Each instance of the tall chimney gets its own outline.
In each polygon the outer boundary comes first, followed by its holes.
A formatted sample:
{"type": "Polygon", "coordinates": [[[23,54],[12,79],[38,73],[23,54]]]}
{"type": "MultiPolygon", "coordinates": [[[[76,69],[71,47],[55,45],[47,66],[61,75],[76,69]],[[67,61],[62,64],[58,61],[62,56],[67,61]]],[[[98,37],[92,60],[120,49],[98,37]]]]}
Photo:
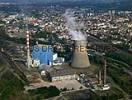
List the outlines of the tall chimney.
{"type": "Polygon", "coordinates": [[[106,70],[107,65],[107,61],[105,59],[104,62],[104,82],[102,83],[106,84],[107,71],[106,72],[107,68],[106,70]]]}
{"type": "Polygon", "coordinates": [[[99,69],[99,73],[98,77],[99,85],[102,85],[102,76],[101,69],[99,69]]]}
{"type": "Polygon", "coordinates": [[[87,42],[82,40],[75,40],[74,43],[75,41],[74,45],[74,49],[72,61],[71,66],[75,68],[88,68],[90,65],[89,59],[87,53],[87,49],[86,48],[87,42]]]}

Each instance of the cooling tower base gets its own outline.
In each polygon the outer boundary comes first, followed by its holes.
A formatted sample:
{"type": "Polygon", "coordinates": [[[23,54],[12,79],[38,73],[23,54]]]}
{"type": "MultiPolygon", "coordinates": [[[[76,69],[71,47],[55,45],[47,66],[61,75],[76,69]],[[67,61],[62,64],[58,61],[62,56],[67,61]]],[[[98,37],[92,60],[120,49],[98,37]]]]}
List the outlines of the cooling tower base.
{"type": "Polygon", "coordinates": [[[71,66],[74,68],[86,68],[90,67],[90,63],[87,52],[87,47],[86,49],[87,42],[85,41],[75,41],[74,46],[73,58],[72,59],[71,66]]]}
{"type": "Polygon", "coordinates": [[[74,59],[72,61],[71,66],[75,68],[86,68],[90,67],[90,63],[88,58],[87,53],[76,53],[75,51],[74,55],[74,59]]]}

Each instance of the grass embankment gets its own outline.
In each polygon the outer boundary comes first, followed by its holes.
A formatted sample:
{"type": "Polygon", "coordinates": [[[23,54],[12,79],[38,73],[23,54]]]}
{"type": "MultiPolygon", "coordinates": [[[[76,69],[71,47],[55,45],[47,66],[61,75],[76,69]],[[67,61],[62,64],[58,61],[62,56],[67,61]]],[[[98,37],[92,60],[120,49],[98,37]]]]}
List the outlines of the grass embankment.
{"type": "Polygon", "coordinates": [[[33,90],[31,90],[27,91],[31,94],[30,95],[34,96],[37,100],[40,100],[52,97],[57,96],[61,93],[60,92],[55,86],[51,86],[49,87],[44,87],[33,90]]]}
{"type": "Polygon", "coordinates": [[[106,55],[109,57],[107,57],[108,65],[108,74],[113,80],[123,91],[129,95],[132,95],[132,78],[129,73],[128,73],[123,69],[126,69],[130,71],[131,73],[132,66],[131,68],[132,62],[132,55],[121,51],[119,52],[112,52],[106,55]]]}

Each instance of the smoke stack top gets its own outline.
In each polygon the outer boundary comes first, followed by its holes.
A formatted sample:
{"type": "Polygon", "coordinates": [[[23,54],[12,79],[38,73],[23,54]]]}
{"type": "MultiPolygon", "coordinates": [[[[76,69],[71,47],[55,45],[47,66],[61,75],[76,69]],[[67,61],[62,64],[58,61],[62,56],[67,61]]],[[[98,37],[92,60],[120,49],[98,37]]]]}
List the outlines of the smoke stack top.
{"type": "Polygon", "coordinates": [[[86,38],[85,34],[84,34],[79,30],[84,26],[83,23],[80,23],[80,24],[76,22],[76,20],[74,16],[74,13],[72,12],[68,9],[68,11],[67,9],[64,15],[65,20],[66,18],[66,26],[68,29],[68,34],[72,36],[72,40],[81,40],[79,41],[84,40],[86,40],[86,38]]]}

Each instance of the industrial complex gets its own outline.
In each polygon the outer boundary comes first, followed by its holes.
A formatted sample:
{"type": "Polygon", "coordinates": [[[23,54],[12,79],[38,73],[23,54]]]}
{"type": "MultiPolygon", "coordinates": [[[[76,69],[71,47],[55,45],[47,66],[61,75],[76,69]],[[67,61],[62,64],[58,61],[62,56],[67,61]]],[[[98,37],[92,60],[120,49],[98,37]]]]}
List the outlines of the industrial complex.
{"type": "MultiPolygon", "coordinates": [[[[107,65],[105,59],[104,62],[105,62],[104,65],[103,70],[98,67],[97,65],[90,63],[89,56],[89,55],[93,55],[89,53],[87,48],[88,44],[85,40],[75,40],[73,41],[72,50],[71,62],[66,62],[64,57],[58,57],[58,53],[54,53],[53,47],[50,45],[37,44],[33,46],[31,50],[30,51],[28,47],[27,49],[27,57],[28,61],[27,63],[29,72],[32,73],[27,75],[27,79],[30,80],[30,84],[29,86],[25,86],[26,90],[35,89],[41,87],[48,86],[52,85],[58,87],[59,89],[63,89],[66,88],[69,90],[73,89],[77,90],[91,88],[91,90],[95,91],[98,90],[109,90],[110,88],[106,81],[106,67],[107,65]],[[28,53],[32,52],[29,55],[28,53]],[[37,81],[34,80],[36,79],[37,81]],[[68,83],[66,82],[69,81],[68,83]]],[[[27,35],[27,42],[28,42],[29,38],[27,35]]],[[[31,43],[27,43],[27,46],[29,46],[29,44],[31,43]]]]}
{"type": "Polygon", "coordinates": [[[109,0],[25,0],[21,0],[15,3],[16,0],[0,0],[0,100],[70,100],[132,100],[132,28],[132,4],[131,0],[116,0],[118,4],[114,4],[114,0],[109,4],[107,1],[109,0]],[[6,1],[15,1],[12,3],[3,3],[6,1]],[[44,4],[38,2],[40,1],[45,2],[44,4]]]}

